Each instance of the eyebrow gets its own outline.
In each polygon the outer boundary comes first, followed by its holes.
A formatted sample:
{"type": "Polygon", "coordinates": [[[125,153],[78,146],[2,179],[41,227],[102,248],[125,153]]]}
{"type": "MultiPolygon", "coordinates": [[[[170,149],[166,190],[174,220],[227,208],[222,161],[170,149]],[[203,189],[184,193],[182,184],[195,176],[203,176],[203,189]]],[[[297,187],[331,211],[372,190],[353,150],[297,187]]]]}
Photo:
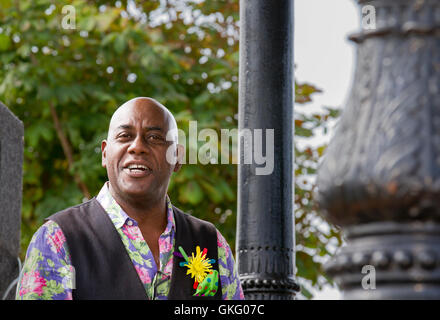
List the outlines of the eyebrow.
{"type": "MultiPolygon", "coordinates": [[[[164,130],[160,127],[152,126],[149,126],[142,128],[147,131],[162,131],[164,130]]],[[[123,124],[119,126],[118,125],[117,129],[132,129],[135,128],[131,125],[127,124],[123,124]]]]}

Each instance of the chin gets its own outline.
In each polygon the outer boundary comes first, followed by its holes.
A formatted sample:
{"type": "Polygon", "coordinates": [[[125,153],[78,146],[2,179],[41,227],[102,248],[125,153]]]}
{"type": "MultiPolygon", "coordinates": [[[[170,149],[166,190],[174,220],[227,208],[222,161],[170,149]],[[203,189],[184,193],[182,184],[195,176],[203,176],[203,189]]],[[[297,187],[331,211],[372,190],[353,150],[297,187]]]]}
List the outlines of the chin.
{"type": "Polygon", "coordinates": [[[150,190],[141,189],[137,189],[129,188],[131,189],[127,189],[123,190],[123,194],[124,194],[129,197],[134,198],[151,198],[155,193],[150,190]]]}

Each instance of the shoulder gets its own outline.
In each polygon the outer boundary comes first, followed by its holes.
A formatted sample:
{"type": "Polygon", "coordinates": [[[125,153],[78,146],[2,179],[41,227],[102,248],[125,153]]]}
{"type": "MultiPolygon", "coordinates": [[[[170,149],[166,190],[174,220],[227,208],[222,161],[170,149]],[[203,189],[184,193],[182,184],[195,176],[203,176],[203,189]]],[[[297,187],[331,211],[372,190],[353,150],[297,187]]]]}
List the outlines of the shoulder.
{"type": "Polygon", "coordinates": [[[54,221],[49,220],[42,225],[34,234],[29,246],[33,245],[39,247],[44,246],[50,243],[61,245],[66,241],[62,233],[60,226],[54,221]]]}
{"type": "Polygon", "coordinates": [[[178,208],[174,206],[173,205],[174,217],[177,225],[185,223],[186,225],[191,227],[196,230],[202,230],[207,231],[213,234],[217,232],[217,230],[215,226],[211,222],[204,220],[200,219],[189,214],[184,212],[178,208]]]}
{"type": "Polygon", "coordinates": [[[100,214],[105,211],[96,198],[92,198],[92,199],[80,204],[67,208],[52,215],[46,219],[57,223],[69,240],[70,239],[78,239],[82,237],[87,237],[86,231],[96,232],[96,227],[105,224],[107,214],[100,214]]]}
{"type": "Polygon", "coordinates": [[[95,206],[100,206],[99,202],[94,198],[91,199],[83,203],[67,208],[52,215],[45,219],[57,222],[58,224],[63,220],[72,218],[82,214],[83,215],[91,208],[95,206]]]}

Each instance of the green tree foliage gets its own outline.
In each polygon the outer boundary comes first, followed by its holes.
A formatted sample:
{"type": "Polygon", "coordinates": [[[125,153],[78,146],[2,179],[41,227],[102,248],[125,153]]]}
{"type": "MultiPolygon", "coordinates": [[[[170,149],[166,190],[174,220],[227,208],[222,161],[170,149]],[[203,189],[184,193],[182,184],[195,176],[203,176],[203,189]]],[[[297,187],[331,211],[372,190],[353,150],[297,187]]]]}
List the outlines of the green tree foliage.
{"type": "Polygon", "coordinates": [[[307,143],[307,140],[314,137],[318,134],[326,136],[330,122],[339,116],[339,110],[326,106],[322,112],[306,112],[307,103],[311,101],[310,95],[321,92],[315,86],[308,84],[296,84],[295,92],[296,96],[295,123],[295,215],[296,241],[296,262],[298,270],[298,275],[303,295],[309,299],[313,296],[311,288],[321,289],[325,283],[333,285],[332,281],[325,274],[322,263],[328,259],[342,243],[342,239],[339,230],[325,221],[318,213],[316,202],[314,198],[316,191],[315,181],[317,168],[320,160],[327,145],[323,143],[313,146],[307,143]]]}
{"type": "MultiPolygon", "coordinates": [[[[151,96],[167,106],[174,114],[180,128],[187,132],[189,120],[197,121],[198,130],[211,127],[216,130],[237,128],[238,90],[238,0],[210,1],[181,0],[155,1],[108,1],[0,0],[0,99],[24,122],[25,134],[22,220],[22,259],[33,234],[49,215],[97,194],[106,178],[106,172],[101,166],[100,142],[105,138],[110,117],[118,105],[136,96],[151,96]],[[75,20],[67,19],[71,13],[64,5],[73,5],[75,20]],[[63,20],[69,27],[74,23],[74,29],[63,28],[63,20]]],[[[236,198],[236,164],[187,165],[171,181],[169,195],[175,204],[199,217],[213,222],[226,237],[232,248],[235,248],[236,198]]],[[[312,286],[320,287],[321,262],[313,256],[329,256],[328,245],[331,239],[341,239],[331,227],[327,233],[317,230],[313,223],[317,216],[313,203],[313,188],[300,183],[301,179],[314,175],[317,163],[325,146],[315,149],[295,150],[297,162],[295,172],[297,179],[295,194],[298,250],[297,254],[298,276],[308,280],[312,286]]],[[[327,118],[337,116],[336,110],[329,109],[324,113],[307,116],[298,111],[295,119],[296,135],[304,137],[313,136],[315,128],[325,127],[327,118]]],[[[306,103],[317,89],[309,84],[296,85],[296,98],[298,103],[306,103]]],[[[310,297],[306,285],[303,293],[310,297]]]]}

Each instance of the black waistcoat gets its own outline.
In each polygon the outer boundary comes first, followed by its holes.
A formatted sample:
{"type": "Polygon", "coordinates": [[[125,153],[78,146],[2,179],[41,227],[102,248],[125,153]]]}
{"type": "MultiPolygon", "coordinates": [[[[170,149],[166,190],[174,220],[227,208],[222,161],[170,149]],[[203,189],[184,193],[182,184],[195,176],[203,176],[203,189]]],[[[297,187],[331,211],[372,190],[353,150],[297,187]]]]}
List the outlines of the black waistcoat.
{"type": "MultiPolygon", "coordinates": [[[[56,213],[47,219],[58,223],[64,233],[71,258],[72,265],[75,269],[75,288],[72,293],[73,299],[138,300],[147,299],[146,291],[122,242],[120,236],[108,215],[97,200],[94,198],[84,203],[56,213]]],[[[196,251],[196,246],[208,249],[208,257],[216,260],[212,268],[218,271],[218,256],[217,235],[215,227],[210,223],[188,215],[177,208],[173,207],[176,228],[175,239],[175,249],[182,246],[188,255],[196,251]]],[[[184,260],[174,256],[170,290],[167,299],[221,299],[221,287],[220,278],[218,289],[214,297],[192,297],[195,291],[193,287],[194,279],[186,274],[187,268],[178,266],[184,260]]]]}

